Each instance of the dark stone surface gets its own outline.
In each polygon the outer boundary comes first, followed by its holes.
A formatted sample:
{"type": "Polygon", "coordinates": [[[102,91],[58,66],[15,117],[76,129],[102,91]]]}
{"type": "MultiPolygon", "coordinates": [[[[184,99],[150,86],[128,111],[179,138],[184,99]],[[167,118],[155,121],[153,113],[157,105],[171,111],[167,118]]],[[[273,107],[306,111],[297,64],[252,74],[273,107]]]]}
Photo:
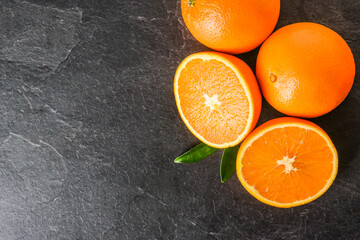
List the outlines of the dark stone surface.
{"type": "MultiPolygon", "coordinates": [[[[177,165],[173,163],[174,158],[198,143],[182,122],[177,112],[172,91],[173,77],[177,66],[187,55],[208,49],[193,38],[183,24],[178,0],[133,0],[129,1],[83,0],[1,0],[0,11],[0,239],[247,239],[360,239],[360,107],[360,87],[358,74],[351,93],[340,107],[325,116],[313,120],[328,132],[338,149],[340,158],[340,169],[334,184],[321,198],[307,205],[291,209],[278,209],[262,204],[247,193],[235,176],[222,185],[219,178],[220,152],[200,163],[191,165],[177,165]]],[[[358,67],[360,58],[360,0],[306,0],[283,0],[280,19],[277,28],[294,22],[309,21],[321,23],[335,30],[343,36],[352,49],[358,67]]],[[[281,115],[265,102],[259,123],[281,115]]],[[[238,56],[254,68],[257,50],[238,56]]]]}

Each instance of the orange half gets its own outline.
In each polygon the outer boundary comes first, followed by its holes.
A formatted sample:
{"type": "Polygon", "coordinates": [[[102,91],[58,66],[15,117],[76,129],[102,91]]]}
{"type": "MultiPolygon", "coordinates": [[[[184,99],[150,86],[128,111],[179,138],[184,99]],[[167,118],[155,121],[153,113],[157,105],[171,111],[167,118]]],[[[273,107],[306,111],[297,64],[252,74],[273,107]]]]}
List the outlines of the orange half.
{"type": "Polygon", "coordinates": [[[255,77],[251,69],[241,60],[231,55],[213,52],[203,52],[189,55],[179,66],[175,75],[174,86],[174,90],[177,107],[182,119],[190,131],[201,141],[210,146],[217,148],[225,148],[237,145],[248,135],[255,126],[259,117],[261,106],[261,97],[259,88],[255,77]]]}
{"type": "Polygon", "coordinates": [[[238,177],[243,186],[256,198],[265,203],[276,207],[285,208],[299,206],[310,202],[321,196],[331,185],[336,177],[338,166],[338,157],[336,149],[328,135],[321,128],[315,124],[305,120],[294,118],[285,117],[271,120],[260,126],[251,133],[242,144],[239,150],[237,160],[237,171],[238,177]]]}

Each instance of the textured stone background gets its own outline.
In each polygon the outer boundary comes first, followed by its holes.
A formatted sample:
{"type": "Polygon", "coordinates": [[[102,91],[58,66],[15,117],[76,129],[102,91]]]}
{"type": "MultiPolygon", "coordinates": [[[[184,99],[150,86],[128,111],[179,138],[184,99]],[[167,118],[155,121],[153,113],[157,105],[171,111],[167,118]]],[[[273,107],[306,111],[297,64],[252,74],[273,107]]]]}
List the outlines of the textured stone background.
{"type": "MultiPolygon", "coordinates": [[[[332,138],[339,151],[340,165],[338,177],[328,192],[315,202],[292,209],[278,209],[262,204],[247,193],[235,177],[221,185],[219,178],[219,152],[205,161],[192,165],[174,165],[174,158],[198,143],[186,128],[177,113],[172,90],[173,77],[178,64],[189,54],[208,49],[192,38],[182,22],[179,1],[173,0],[26,0],[0,0],[0,239],[198,239],[360,239],[360,107],[360,88],[358,75],[350,95],[341,106],[329,114],[313,120],[325,129],[332,138]]],[[[335,30],[345,38],[353,51],[358,67],[360,58],[360,0],[283,0],[279,22],[277,28],[294,22],[311,21],[323,24],[335,30]]],[[[259,123],[281,115],[265,102],[259,123]]],[[[254,68],[257,50],[238,56],[254,68]]]]}

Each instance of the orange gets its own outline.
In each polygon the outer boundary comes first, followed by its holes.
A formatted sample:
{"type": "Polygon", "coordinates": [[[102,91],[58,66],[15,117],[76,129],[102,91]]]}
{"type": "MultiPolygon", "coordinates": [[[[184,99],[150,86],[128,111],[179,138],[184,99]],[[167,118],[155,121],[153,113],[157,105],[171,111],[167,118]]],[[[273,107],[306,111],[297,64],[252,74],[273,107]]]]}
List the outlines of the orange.
{"type": "Polygon", "coordinates": [[[210,146],[217,148],[225,148],[237,145],[246,137],[255,126],[259,117],[261,106],[261,94],[255,76],[249,67],[241,60],[231,55],[213,52],[202,52],[190,55],[180,64],[176,72],[174,83],[174,91],[177,106],[182,119],[190,131],[201,141],[210,146]]]}
{"type": "Polygon", "coordinates": [[[319,24],[311,23],[297,23],[283,27],[270,36],[264,43],[260,49],[257,61],[256,72],[262,92],[267,101],[277,110],[287,115],[308,118],[317,117],[329,112],[338,106],[345,98],[348,94],[353,84],[355,75],[355,62],[351,50],[343,38],[332,30],[319,24]]]}
{"type": "Polygon", "coordinates": [[[315,124],[305,120],[294,118],[287,117],[270,120],[253,131],[244,141],[239,150],[237,158],[237,171],[238,177],[243,186],[255,197],[259,200],[272,206],[284,208],[293,207],[305,204],[314,200],[321,196],[330,186],[333,182],[336,176],[338,167],[338,157],[337,152],[330,138],[320,127],[315,124]]]}
{"type": "Polygon", "coordinates": [[[196,39],[203,44],[215,50],[235,54],[246,52],[255,48],[261,44],[272,32],[278,20],[280,9],[280,0],[181,0],[181,8],[184,21],[189,30],[196,39]]]}

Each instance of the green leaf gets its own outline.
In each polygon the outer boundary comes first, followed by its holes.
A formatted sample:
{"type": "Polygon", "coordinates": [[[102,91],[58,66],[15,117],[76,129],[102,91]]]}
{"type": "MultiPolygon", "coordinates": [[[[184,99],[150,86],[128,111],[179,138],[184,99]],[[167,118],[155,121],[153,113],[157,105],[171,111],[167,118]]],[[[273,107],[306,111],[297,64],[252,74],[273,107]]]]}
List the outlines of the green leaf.
{"type": "Polygon", "coordinates": [[[236,169],[236,160],[239,147],[239,145],[237,145],[237,146],[224,149],[224,150],[221,161],[220,168],[220,172],[221,182],[223,183],[225,182],[235,173],[236,169]]]}
{"type": "Polygon", "coordinates": [[[211,147],[203,143],[201,143],[182,155],[176,158],[174,162],[177,163],[194,163],[202,160],[216,152],[219,149],[211,147]]]}

